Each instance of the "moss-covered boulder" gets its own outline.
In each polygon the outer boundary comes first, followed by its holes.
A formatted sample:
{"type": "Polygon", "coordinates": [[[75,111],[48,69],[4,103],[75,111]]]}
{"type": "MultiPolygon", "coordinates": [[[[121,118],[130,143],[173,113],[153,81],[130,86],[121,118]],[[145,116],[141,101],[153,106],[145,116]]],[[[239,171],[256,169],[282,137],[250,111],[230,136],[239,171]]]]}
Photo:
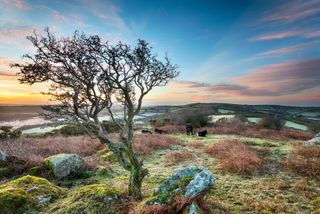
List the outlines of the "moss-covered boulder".
{"type": "Polygon", "coordinates": [[[120,191],[106,184],[93,184],[75,190],[68,194],[67,198],[65,198],[55,205],[50,211],[50,213],[69,214],[76,214],[80,213],[87,214],[106,214],[127,213],[127,202],[120,192],[120,191]]]}
{"type": "Polygon", "coordinates": [[[77,176],[81,174],[84,168],[84,160],[79,156],[75,154],[56,154],[58,155],[51,156],[45,159],[44,163],[50,170],[53,173],[56,178],[61,179],[70,176],[77,176]]]}
{"type": "Polygon", "coordinates": [[[50,202],[55,199],[58,198],[62,191],[61,189],[43,178],[36,177],[28,175],[29,176],[24,176],[18,179],[8,182],[0,186],[0,203],[1,213],[7,214],[12,213],[24,213],[26,210],[35,208],[39,205],[43,203],[50,202]]]}
{"type": "Polygon", "coordinates": [[[194,201],[190,206],[186,206],[184,213],[201,213],[200,207],[195,201],[201,198],[214,186],[215,182],[215,178],[212,174],[210,170],[205,167],[201,166],[194,166],[190,167],[184,168],[175,173],[169,178],[160,184],[160,185],[154,192],[154,196],[145,203],[151,205],[159,204],[160,205],[172,205],[177,197],[182,199],[194,201]]]}

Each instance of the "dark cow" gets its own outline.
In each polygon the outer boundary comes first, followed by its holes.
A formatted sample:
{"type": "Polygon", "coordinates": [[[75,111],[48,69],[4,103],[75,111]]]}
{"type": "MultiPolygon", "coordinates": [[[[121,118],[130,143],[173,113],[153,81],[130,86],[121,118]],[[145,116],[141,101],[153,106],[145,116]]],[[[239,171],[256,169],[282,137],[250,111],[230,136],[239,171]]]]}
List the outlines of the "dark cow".
{"type": "Polygon", "coordinates": [[[156,127],[155,131],[156,133],[161,134],[167,134],[168,132],[164,130],[158,129],[156,127]]]}
{"type": "Polygon", "coordinates": [[[152,134],[152,132],[150,130],[146,129],[142,129],[141,132],[143,134],[152,134]]]}
{"type": "Polygon", "coordinates": [[[202,130],[204,131],[199,131],[198,134],[199,137],[206,137],[207,133],[207,130],[202,130]]]}
{"type": "Polygon", "coordinates": [[[186,126],[186,131],[187,135],[192,135],[193,133],[193,127],[191,123],[187,123],[186,126]]]}

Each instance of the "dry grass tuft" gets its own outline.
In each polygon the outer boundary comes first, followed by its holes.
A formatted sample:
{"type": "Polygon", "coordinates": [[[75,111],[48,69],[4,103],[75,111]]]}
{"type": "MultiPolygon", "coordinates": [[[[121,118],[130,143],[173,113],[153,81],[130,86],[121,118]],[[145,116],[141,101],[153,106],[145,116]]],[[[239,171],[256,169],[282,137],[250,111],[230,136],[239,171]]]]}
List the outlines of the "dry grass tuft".
{"type": "Polygon", "coordinates": [[[129,214],[172,214],[183,213],[187,206],[189,206],[192,202],[196,201],[197,203],[204,212],[205,213],[212,213],[205,200],[204,200],[201,195],[200,197],[194,198],[181,198],[177,197],[171,205],[146,205],[142,207],[134,209],[129,212],[129,214]]]}
{"type": "Polygon", "coordinates": [[[304,176],[315,178],[320,178],[320,148],[316,146],[309,147],[305,147],[301,146],[296,148],[291,152],[291,154],[286,160],[284,164],[286,168],[295,173],[304,176]]]}
{"type": "Polygon", "coordinates": [[[255,172],[263,169],[263,161],[255,150],[244,144],[236,140],[224,140],[204,148],[204,152],[209,154],[220,160],[223,170],[236,173],[243,174],[251,174],[255,172]]]}
{"type": "Polygon", "coordinates": [[[189,160],[195,158],[195,155],[193,154],[189,151],[185,149],[178,151],[174,151],[169,153],[165,155],[166,160],[167,160],[173,163],[177,163],[181,161],[189,160]]]}
{"type": "Polygon", "coordinates": [[[246,198],[245,200],[248,205],[258,213],[285,213],[287,208],[286,207],[285,203],[282,200],[272,199],[256,200],[256,198],[246,198]]]}
{"type": "Polygon", "coordinates": [[[203,143],[198,141],[194,141],[190,143],[189,142],[188,146],[194,148],[202,148],[206,145],[203,143]]]}
{"type": "Polygon", "coordinates": [[[314,146],[310,146],[312,147],[298,147],[294,149],[294,154],[307,158],[320,158],[320,147],[314,146]]]}
{"type": "Polygon", "coordinates": [[[176,145],[180,143],[177,139],[171,136],[158,134],[139,134],[134,136],[134,148],[139,152],[142,154],[147,155],[145,154],[150,154],[154,151],[160,149],[167,148],[173,145],[176,145]]]}
{"type": "Polygon", "coordinates": [[[7,141],[0,141],[0,148],[8,153],[8,155],[15,156],[26,161],[28,165],[42,165],[44,159],[49,156],[61,153],[74,153],[80,156],[85,157],[90,156],[94,154],[101,149],[105,148],[105,145],[101,144],[99,140],[93,139],[89,137],[83,136],[78,136],[68,137],[56,136],[58,137],[36,138],[31,138],[23,137],[18,139],[7,141]]]}

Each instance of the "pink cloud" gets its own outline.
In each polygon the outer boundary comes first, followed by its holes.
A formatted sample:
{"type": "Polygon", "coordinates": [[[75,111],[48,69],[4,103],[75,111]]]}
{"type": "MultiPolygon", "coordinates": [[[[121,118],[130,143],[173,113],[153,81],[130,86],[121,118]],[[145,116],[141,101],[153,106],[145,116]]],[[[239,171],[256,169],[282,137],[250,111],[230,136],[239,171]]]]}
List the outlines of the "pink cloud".
{"type": "Polygon", "coordinates": [[[320,31],[312,31],[302,30],[300,31],[291,31],[276,33],[263,34],[252,38],[251,37],[250,41],[262,41],[273,40],[284,39],[286,38],[299,36],[300,37],[309,38],[320,37],[320,31]]]}
{"type": "Polygon", "coordinates": [[[14,26],[8,25],[10,26],[4,26],[0,27],[0,45],[19,45],[19,47],[23,47],[27,44],[31,45],[27,42],[26,38],[28,35],[32,35],[35,29],[36,28],[34,28],[30,26],[14,26]]]}
{"type": "Polygon", "coordinates": [[[120,30],[125,32],[129,31],[129,27],[128,26],[124,20],[120,15],[121,10],[116,5],[109,1],[104,1],[103,3],[96,0],[84,0],[85,5],[92,14],[101,19],[105,20],[107,24],[120,30]]]}
{"type": "Polygon", "coordinates": [[[26,1],[20,0],[0,0],[3,2],[7,4],[13,5],[19,9],[24,10],[26,10],[30,8],[30,5],[25,2],[26,1]]]}
{"type": "Polygon", "coordinates": [[[250,40],[254,41],[262,41],[269,40],[280,39],[296,36],[301,34],[301,32],[299,31],[286,31],[288,32],[273,33],[269,34],[265,34],[258,36],[255,37],[250,40]]]}
{"type": "Polygon", "coordinates": [[[166,92],[162,96],[162,100],[167,100],[168,94],[174,94],[179,101],[183,100],[187,103],[194,102],[216,102],[221,101],[225,102],[252,103],[275,103],[280,104],[306,102],[307,103],[320,103],[320,99],[316,100],[314,90],[319,90],[320,74],[320,59],[315,59],[313,60],[291,61],[284,63],[274,64],[258,68],[248,72],[247,74],[231,79],[229,83],[219,84],[213,84],[190,81],[175,81],[175,83],[169,85],[170,93],[166,92]],[[193,94],[186,93],[192,89],[193,94]],[[305,98],[307,95],[308,99],[305,98]]]}
{"type": "Polygon", "coordinates": [[[310,42],[312,43],[307,43],[291,46],[284,48],[277,49],[269,51],[264,52],[257,55],[259,57],[273,57],[288,53],[296,52],[309,47],[319,46],[320,44],[320,42],[310,42]]]}
{"type": "Polygon", "coordinates": [[[317,0],[303,1],[299,0],[295,0],[283,5],[280,7],[274,10],[268,12],[267,14],[263,19],[264,22],[291,22],[301,20],[317,14],[320,12],[320,2],[317,0]]]}
{"type": "Polygon", "coordinates": [[[319,31],[311,32],[305,34],[305,37],[308,38],[320,37],[320,29],[319,31]]]}

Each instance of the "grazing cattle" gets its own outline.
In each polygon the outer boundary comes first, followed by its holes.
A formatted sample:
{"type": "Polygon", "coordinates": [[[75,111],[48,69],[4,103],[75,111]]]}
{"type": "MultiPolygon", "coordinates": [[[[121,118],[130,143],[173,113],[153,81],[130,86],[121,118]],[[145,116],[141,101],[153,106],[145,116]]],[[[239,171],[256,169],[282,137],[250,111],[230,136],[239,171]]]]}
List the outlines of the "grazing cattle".
{"type": "Polygon", "coordinates": [[[207,133],[207,130],[202,130],[204,131],[199,131],[198,134],[199,137],[206,137],[207,133]]]}
{"type": "Polygon", "coordinates": [[[156,127],[155,131],[156,133],[161,134],[167,134],[168,132],[164,130],[158,129],[156,127]]]}
{"type": "Polygon", "coordinates": [[[192,135],[193,133],[193,127],[191,123],[187,123],[186,126],[186,131],[187,135],[192,135]]]}
{"type": "Polygon", "coordinates": [[[152,134],[152,132],[150,130],[146,129],[142,129],[141,132],[143,134],[152,134]]]}

